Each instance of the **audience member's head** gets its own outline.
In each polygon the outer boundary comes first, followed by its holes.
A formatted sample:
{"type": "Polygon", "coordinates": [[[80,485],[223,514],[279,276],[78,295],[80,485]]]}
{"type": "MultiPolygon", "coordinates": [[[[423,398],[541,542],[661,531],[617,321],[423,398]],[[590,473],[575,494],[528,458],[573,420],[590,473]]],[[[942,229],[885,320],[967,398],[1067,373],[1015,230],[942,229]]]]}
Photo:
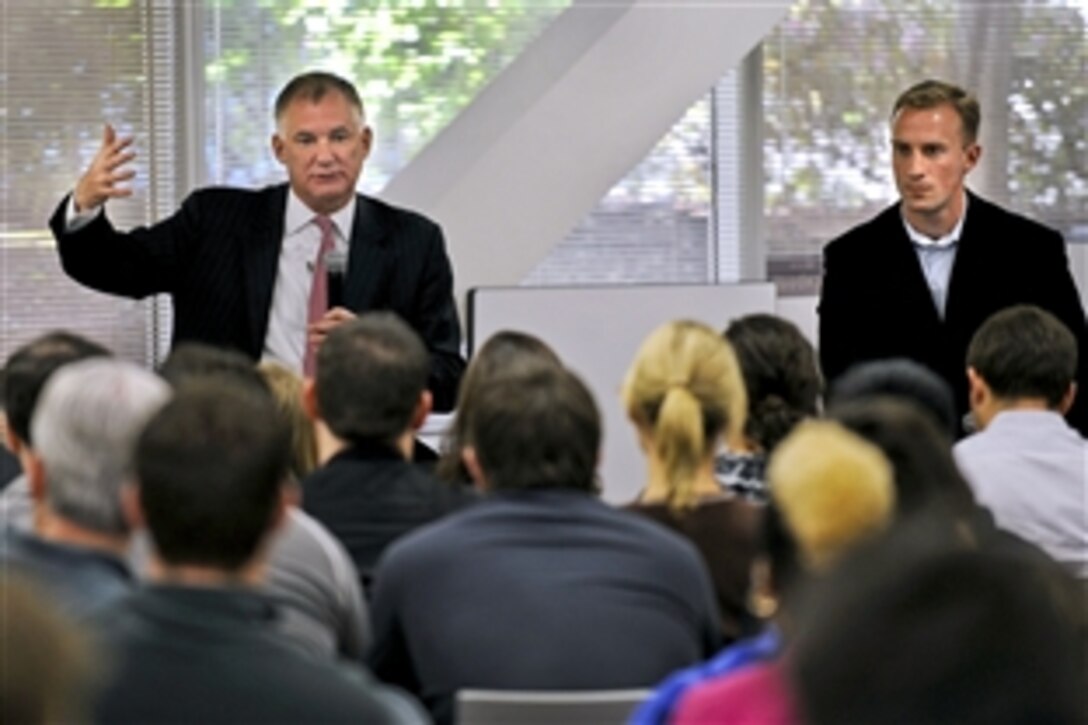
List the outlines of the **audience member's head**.
{"type": "Polygon", "coordinates": [[[219,377],[180,386],[173,399],[154,416],[139,439],[136,454],[139,507],[164,569],[193,566],[233,575],[240,574],[258,559],[261,547],[282,516],[284,501],[281,495],[291,456],[290,432],[270,398],[251,389],[233,386],[219,377]]]}
{"type": "Polygon", "coordinates": [[[0,676],[0,718],[3,722],[30,725],[85,721],[88,697],[94,670],[90,643],[82,632],[56,609],[47,596],[40,593],[14,573],[6,572],[0,579],[0,654],[4,662],[0,676]]]}
{"type": "Polygon", "coordinates": [[[801,419],[817,416],[823,384],[814,348],[795,325],[776,316],[765,314],[752,314],[733,321],[723,333],[736,354],[743,376],[748,398],[748,415],[744,431],[749,445],[769,455],[801,419]]]}
{"type": "Polygon", "coordinates": [[[894,515],[895,495],[891,465],[876,447],[833,421],[807,421],[800,423],[772,454],[768,468],[771,500],[765,519],[765,555],[755,572],[757,595],[772,596],[787,604],[808,579],[827,570],[848,550],[885,529],[894,515]]]}
{"type": "Polygon", "coordinates": [[[1032,406],[1065,412],[1071,406],[1076,389],[1074,382],[1078,363],[1077,342],[1072,333],[1054,316],[1038,307],[1022,305],[1004,309],[990,317],[976,332],[968,348],[967,361],[972,411],[983,428],[1002,408],[1032,406]]]}
{"type": "Polygon", "coordinates": [[[158,373],[175,389],[194,382],[202,382],[211,378],[224,380],[230,384],[266,394],[272,393],[269,384],[257,369],[255,363],[242,353],[232,349],[194,342],[184,342],[173,347],[158,369],[158,373]]]}
{"type": "Polygon", "coordinates": [[[558,356],[548,345],[538,338],[522,332],[505,330],[493,334],[473,355],[460,383],[455,414],[444,438],[442,456],[436,468],[436,474],[444,480],[461,483],[470,481],[470,475],[463,465],[462,452],[466,429],[473,412],[478,391],[497,376],[516,376],[528,373],[541,367],[560,368],[562,364],[558,356]]]}
{"type": "Polygon", "coordinates": [[[895,480],[897,517],[905,517],[936,508],[957,519],[968,519],[974,515],[976,507],[973,493],[955,464],[948,439],[937,429],[930,416],[925,415],[919,407],[897,398],[877,396],[836,404],[829,413],[830,417],[880,448],[893,467],[895,480]]]}
{"type": "Polygon", "coordinates": [[[31,430],[35,444],[30,471],[31,487],[36,499],[44,503],[45,521],[56,518],[87,531],[116,536],[127,535],[128,528],[121,506],[121,487],[131,480],[136,440],[151,417],[170,397],[170,387],[157,376],[131,363],[107,358],[86,360],[65,366],[54,374],[42,390],[32,421],[31,430]]]}
{"type": "Polygon", "coordinates": [[[589,390],[576,375],[562,368],[541,368],[514,378],[499,376],[481,386],[476,393],[475,409],[467,430],[463,455],[474,480],[488,490],[515,489],[572,489],[590,492],[596,490],[595,473],[601,441],[601,422],[599,410],[589,390]]]}
{"type": "Polygon", "coordinates": [[[677,321],[660,326],[643,343],[625,377],[622,394],[628,415],[638,430],[644,449],[660,462],[669,490],[668,504],[674,509],[683,510],[695,504],[694,486],[698,469],[710,466],[723,437],[731,441],[740,441],[745,424],[747,397],[737,358],[728,342],[707,325],[692,321],[677,321]]]}
{"type": "Polygon", "coordinates": [[[410,447],[412,432],[421,426],[431,408],[431,395],[427,388],[430,360],[424,344],[411,328],[393,313],[378,312],[366,314],[335,327],[318,350],[316,379],[312,386],[311,405],[316,404],[316,413],[336,436],[352,443],[375,442],[398,444],[407,434],[410,447]]]}
{"type": "Polygon", "coordinates": [[[1078,636],[1051,593],[1065,588],[1060,569],[992,551],[950,547],[929,528],[903,527],[852,557],[818,586],[805,604],[791,661],[792,677],[806,721],[816,725],[835,723],[911,724],[916,723],[1083,723],[1088,713],[1078,636]]]}
{"type": "Polygon", "coordinates": [[[5,367],[6,379],[4,387],[4,409],[8,420],[9,440],[12,449],[17,452],[25,445],[33,445],[30,423],[39,395],[48,378],[60,367],[86,358],[110,356],[110,351],[98,344],[69,332],[57,331],[39,337],[15,351],[8,359],[5,367]]]}
{"type": "Polygon", "coordinates": [[[926,412],[950,442],[956,438],[959,423],[956,415],[953,394],[948,384],[935,373],[917,362],[902,358],[893,358],[862,363],[854,366],[832,383],[828,396],[828,409],[847,402],[875,397],[892,397],[908,401],[926,412]]]}
{"type": "Polygon", "coordinates": [[[292,455],[291,470],[297,480],[304,478],[317,467],[317,444],[314,423],[307,414],[303,403],[304,385],[303,378],[283,365],[269,361],[260,363],[258,370],[270,387],[278,409],[284,419],[290,425],[292,436],[292,455]]]}

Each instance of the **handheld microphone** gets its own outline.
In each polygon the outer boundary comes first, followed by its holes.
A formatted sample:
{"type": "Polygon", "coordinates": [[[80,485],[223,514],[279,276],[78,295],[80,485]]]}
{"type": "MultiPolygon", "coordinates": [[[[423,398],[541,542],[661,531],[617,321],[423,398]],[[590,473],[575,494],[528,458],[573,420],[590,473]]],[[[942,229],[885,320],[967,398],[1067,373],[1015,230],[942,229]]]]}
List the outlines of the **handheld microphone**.
{"type": "Polygon", "coordinates": [[[345,252],[333,249],[325,253],[324,260],[327,282],[327,291],[328,309],[344,306],[344,279],[347,267],[347,256],[345,252]]]}

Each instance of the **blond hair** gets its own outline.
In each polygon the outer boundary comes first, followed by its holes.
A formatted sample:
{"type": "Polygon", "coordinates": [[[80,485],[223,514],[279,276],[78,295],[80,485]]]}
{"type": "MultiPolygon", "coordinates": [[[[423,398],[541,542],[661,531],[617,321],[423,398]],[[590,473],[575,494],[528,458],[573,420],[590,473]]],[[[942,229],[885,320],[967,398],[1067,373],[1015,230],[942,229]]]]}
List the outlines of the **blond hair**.
{"type": "Polygon", "coordinates": [[[673,510],[680,511],[695,506],[694,482],[698,469],[715,451],[722,436],[734,441],[741,437],[746,417],[747,397],[738,361],[729,343],[704,323],[685,320],[668,323],[656,329],[643,343],[625,378],[622,395],[629,417],[649,434],[656,454],[662,461],[668,485],[668,504],[673,510]]]}
{"type": "Polygon", "coordinates": [[[303,381],[296,373],[280,364],[265,360],[258,365],[258,370],[269,386],[277,407],[284,419],[290,425],[292,446],[291,470],[299,481],[317,467],[317,446],[314,425],[304,410],[302,401],[303,391],[303,381]]]}
{"type": "Polygon", "coordinates": [[[802,563],[810,571],[826,567],[857,542],[884,529],[892,519],[895,505],[895,493],[892,467],[880,449],[837,423],[830,421],[807,421],[801,423],[776,449],[770,459],[767,472],[772,502],[796,543],[802,563]]]}

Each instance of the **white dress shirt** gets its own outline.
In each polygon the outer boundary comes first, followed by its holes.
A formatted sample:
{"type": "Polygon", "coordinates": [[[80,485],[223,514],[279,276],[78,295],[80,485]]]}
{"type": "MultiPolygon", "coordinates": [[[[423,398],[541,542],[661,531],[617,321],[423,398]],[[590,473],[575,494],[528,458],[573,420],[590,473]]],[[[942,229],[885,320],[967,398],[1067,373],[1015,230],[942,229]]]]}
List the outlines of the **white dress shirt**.
{"type": "MultiPolygon", "coordinates": [[[[285,212],[284,235],[270,309],[268,329],[261,359],[272,359],[302,374],[305,351],[308,310],[314,269],[321,240],[321,233],[314,221],[316,214],[290,189],[285,212]]],[[[347,240],[352,228],[357,198],[353,195],[347,205],[329,216],[333,223],[336,249],[347,254],[349,245],[347,240]]]]}
{"type": "Polygon", "coordinates": [[[934,304],[940,318],[944,320],[946,308],[949,283],[967,211],[967,200],[965,195],[962,214],[954,228],[945,236],[935,239],[924,234],[913,227],[903,215],[903,221],[906,232],[914,247],[929,287],[934,304]]]}
{"type": "Polygon", "coordinates": [[[1009,410],[998,413],[985,429],[959,442],[954,448],[955,459],[980,503],[991,509],[998,526],[1040,547],[1079,578],[1088,579],[1088,442],[1056,412],[1041,410],[1009,410]]]}

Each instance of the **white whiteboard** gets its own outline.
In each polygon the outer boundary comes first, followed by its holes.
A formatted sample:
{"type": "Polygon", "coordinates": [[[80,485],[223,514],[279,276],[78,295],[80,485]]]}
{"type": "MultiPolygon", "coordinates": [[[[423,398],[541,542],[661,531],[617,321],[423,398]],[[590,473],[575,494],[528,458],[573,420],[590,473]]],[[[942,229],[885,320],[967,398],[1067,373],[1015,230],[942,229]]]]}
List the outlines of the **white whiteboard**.
{"type": "Polygon", "coordinates": [[[492,287],[475,288],[468,293],[467,336],[470,354],[498,330],[515,330],[535,335],[551,346],[568,366],[582,377],[596,398],[604,423],[604,440],[600,470],[605,499],[613,503],[631,502],[645,483],[645,467],[633,427],[626,417],[619,395],[623,376],[645,337],[656,327],[674,319],[696,319],[722,331],[732,319],[755,312],[775,313],[776,288],[772,283],[746,283],[726,285],[680,285],[589,287],[568,288],[492,287]]]}

